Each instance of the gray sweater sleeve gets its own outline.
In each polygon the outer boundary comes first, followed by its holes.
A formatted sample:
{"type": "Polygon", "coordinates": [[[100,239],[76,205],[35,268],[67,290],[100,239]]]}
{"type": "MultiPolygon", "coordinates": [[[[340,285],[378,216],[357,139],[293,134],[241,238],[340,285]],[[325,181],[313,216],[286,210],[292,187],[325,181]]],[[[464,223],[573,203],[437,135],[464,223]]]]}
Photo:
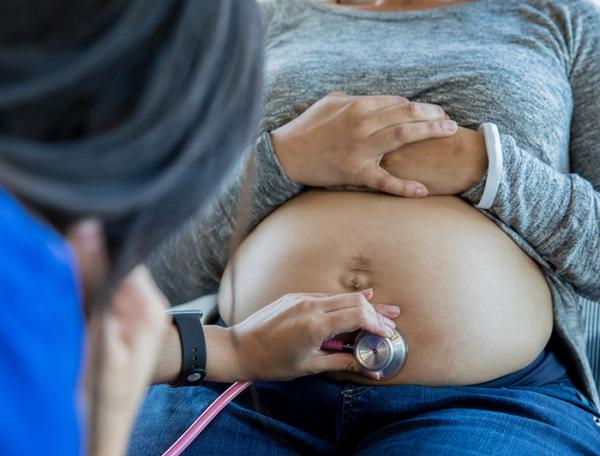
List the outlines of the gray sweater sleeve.
{"type": "MultiPolygon", "coordinates": [[[[504,157],[504,169],[499,191],[490,212],[517,232],[532,245],[560,276],[573,285],[580,294],[593,300],[600,300],[600,8],[588,2],[585,9],[570,15],[571,23],[567,25],[571,57],[571,70],[570,77],[574,104],[570,146],[571,174],[562,174],[521,148],[510,135],[502,135],[502,146],[504,157]]],[[[462,196],[475,205],[481,198],[485,182],[485,178],[462,196]]]]}
{"type": "Polygon", "coordinates": [[[148,261],[148,265],[159,286],[173,305],[189,301],[207,293],[216,291],[230,252],[230,243],[234,234],[246,235],[263,219],[272,211],[300,192],[303,188],[289,179],[279,164],[272,148],[269,134],[264,132],[259,139],[253,152],[247,156],[209,207],[163,245],[148,261]],[[252,194],[247,198],[240,197],[244,186],[243,181],[248,177],[252,181],[252,194]],[[243,221],[238,222],[238,207],[240,200],[250,205],[239,212],[247,215],[243,221]]]}

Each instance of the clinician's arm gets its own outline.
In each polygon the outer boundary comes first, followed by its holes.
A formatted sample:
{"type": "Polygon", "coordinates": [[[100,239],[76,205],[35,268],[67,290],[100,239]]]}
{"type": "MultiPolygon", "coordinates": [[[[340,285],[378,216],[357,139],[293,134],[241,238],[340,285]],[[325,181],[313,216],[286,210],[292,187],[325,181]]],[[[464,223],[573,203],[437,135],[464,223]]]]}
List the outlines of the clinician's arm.
{"type": "MultiPolygon", "coordinates": [[[[391,336],[395,324],[391,319],[396,318],[400,311],[397,306],[380,304],[373,305],[368,301],[373,297],[372,289],[363,292],[334,295],[308,294],[289,294],[263,308],[237,325],[227,328],[214,325],[204,326],[207,353],[206,380],[222,382],[230,382],[242,380],[287,380],[302,376],[326,372],[343,371],[358,372],[358,366],[353,356],[345,353],[327,353],[320,350],[320,344],[336,335],[362,329],[384,336],[391,336]]],[[[164,338],[154,379],[156,383],[173,382],[178,378],[181,367],[181,345],[176,327],[171,325],[164,338]]]]}
{"type": "MultiPolygon", "coordinates": [[[[118,285],[103,313],[92,313],[87,325],[89,346],[86,360],[85,383],[89,414],[90,454],[97,456],[124,454],[139,406],[151,381],[172,381],[178,377],[182,356],[178,333],[166,313],[167,301],[144,267],[137,267],[118,285]]],[[[291,294],[281,298],[232,328],[206,326],[207,380],[228,382],[238,380],[277,380],[330,371],[358,371],[354,356],[344,353],[327,353],[320,350],[320,343],[341,333],[364,329],[382,336],[391,336],[395,323],[389,319],[398,317],[399,307],[380,304],[372,305],[373,290],[339,295],[312,294],[308,295],[291,294]]],[[[102,230],[97,222],[82,222],[71,228],[68,238],[76,257],[85,296],[90,301],[98,290],[96,286],[104,282],[108,265],[102,230]]]]}

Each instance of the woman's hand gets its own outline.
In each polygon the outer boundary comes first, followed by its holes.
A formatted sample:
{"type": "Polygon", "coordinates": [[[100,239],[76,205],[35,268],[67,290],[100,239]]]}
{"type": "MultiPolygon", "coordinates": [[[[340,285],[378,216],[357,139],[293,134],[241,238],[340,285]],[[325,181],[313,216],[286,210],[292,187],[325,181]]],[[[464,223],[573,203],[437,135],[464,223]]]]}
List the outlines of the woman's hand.
{"type": "Polygon", "coordinates": [[[368,188],[400,196],[422,197],[427,195],[427,188],[416,180],[400,178],[389,173],[379,165],[385,155],[406,145],[427,139],[452,136],[456,131],[457,127],[439,106],[410,102],[405,98],[393,96],[351,96],[335,93],[321,99],[293,121],[273,131],[271,137],[276,156],[290,179],[301,185],[320,187],[350,186],[368,188]]]}
{"type": "Polygon", "coordinates": [[[388,172],[401,178],[418,180],[427,186],[430,195],[453,195],[465,192],[482,179],[487,170],[488,164],[485,142],[482,134],[476,131],[460,127],[455,135],[447,138],[426,140],[421,142],[407,145],[383,157],[381,164],[388,172]]]}
{"type": "MultiPolygon", "coordinates": [[[[330,353],[322,351],[320,347],[323,342],[337,335],[363,329],[382,336],[392,336],[395,323],[389,318],[396,318],[400,312],[397,306],[381,305],[372,305],[369,301],[373,295],[372,289],[361,292],[337,295],[311,294],[290,294],[263,308],[242,322],[228,329],[239,370],[240,379],[263,380],[285,380],[323,372],[345,371],[359,372],[358,365],[353,355],[346,353],[330,353]]],[[[208,356],[207,374],[211,374],[211,356],[215,353],[209,349],[208,356]]],[[[220,362],[215,359],[212,364],[220,362]]]]}

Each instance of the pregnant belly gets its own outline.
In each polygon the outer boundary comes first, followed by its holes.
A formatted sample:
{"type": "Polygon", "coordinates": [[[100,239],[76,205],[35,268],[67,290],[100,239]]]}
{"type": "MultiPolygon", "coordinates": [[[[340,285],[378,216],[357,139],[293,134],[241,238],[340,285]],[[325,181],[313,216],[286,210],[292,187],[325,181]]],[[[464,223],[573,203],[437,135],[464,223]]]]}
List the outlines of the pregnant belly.
{"type": "MultiPolygon", "coordinates": [[[[410,383],[434,385],[471,384],[487,381],[517,370],[531,362],[547,343],[552,330],[552,306],[550,293],[540,269],[514,242],[491,221],[472,207],[455,197],[434,197],[418,200],[368,193],[311,191],[300,195],[278,209],[262,222],[243,243],[228,267],[221,283],[219,306],[220,314],[229,325],[238,322],[286,293],[309,292],[340,293],[368,288],[374,288],[374,302],[400,305],[401,313],[396,322],[409,347],[407,362],[398,375],[382,383],[393,384],[410,383]],[[232,264],[234,264],[235,306],[231,306],[232,264]]],[[[367,384],[375,383],[357,374],[338,374],[337,378],[367,384]]]]}

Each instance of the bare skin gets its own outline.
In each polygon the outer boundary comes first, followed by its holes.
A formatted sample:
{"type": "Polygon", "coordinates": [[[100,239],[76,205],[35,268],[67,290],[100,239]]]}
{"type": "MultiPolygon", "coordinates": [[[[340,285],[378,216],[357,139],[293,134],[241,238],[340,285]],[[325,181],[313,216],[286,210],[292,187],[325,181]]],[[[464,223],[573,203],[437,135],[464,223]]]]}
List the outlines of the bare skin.
{"type": "MultiPolygon", "coordinates": [[[[551,297],[546,282],[537,265],[485,216],[456,197],[401,198],[375,193],[311,191],[295,198],[274,212],[246,239],[235,258],[235,296],[240,296],[232,316],[230,293],[231,283],[230,266],[221,283],[220,314],[231,324],[247,317],[277,297],[290,292],[315,292],[340,293],[372,286],[375,301],[397,304],[402,310],[395,322],[409,344],[409,358],[403,370],[386,384],[412,383],[433,385],[472,384],[493,379],[524,367],[538,355],[549,339],[552,329],[551,297]]],[[[337,377],[369,385],[375,383],[358,375],[341,375],[337,377]]]]}
{"type": "MultiPolygon", "coordinates": [[[[91,316],[88,322],[89,343],[85,376],[85,390],[88,403],[95,406],[89,452],[95,456],[124,454],[138,409],[150,382],[171,382],[177,379],[181,368],[181,346],[178,333],[165,312],[169,303],[159,290],[145,267],[139,266],[127,276],[115,291],[104,314],[91,316]]],[[[353,331],[360,328],[385,336],[396,327],[391,319],[399,315],[398,306],[372,305],[373,290],[362,291],[340,294],[287,295],[279,298],[233,328],[224,328],[214,325],[204,327],[207,350],[207,380],[229,382],[237,380],[278,380],[329,371],[357,371],[356,361],[349,354],[320,352],[319,348],[322,342],[341,332],[353,331]],[[283,342],[291,336],[302,342],[291,346],[283,342]],[[315,320],[315,314],[323,317],[315,320]]],[[[86,220],[70,228],[67,238],[76,256],[85,300],[93,300],[104,284],[110,268],[101,225],[98,221],[86,220]]]]}
{"type": "MultiPolygon", "coordinates": [[[[395,321],[410,345],[408,362],[398,375],[383,383],[352,374],[336,374],[336,378],[367,384],[395,384],[463,385],[487,381],[515,371],[531,362],[545,346],[552,332],[552,298],[540,268],[489,219],[456,197],[480,180],[488,167],[485,146],[481,133],[460,127],[442,132],[443,116],[431,106],[415,106],[415,110],[406,109],[405,100],[379,100],[384,106],[362,106],[365,101],[347,97],[354,117],[330,114],[336,110],[314,109],[271,133],[276,155],[290,179],[308,186],[377,190],[389,194],[314,191],[295,198],[271,214],[244,242],[221,281],[220,312],[230,324],[258,310],[264,302],[289,291],[339,292],[368,286],[374,288],[375,299],[399,305],[403,312],[395,321]],[[245,297],[231,312],[231,268],[235,263],[236,295],[245,297]],[[383,120],[382,111],[393,112],[383,120]],[[405,118],[409,110],[413,120],[405,118]]],[[[328,2],[344,7],[375,11],[407,11],[447,6],[465,1],[419,1],[377,0],[328,2]]]]}

